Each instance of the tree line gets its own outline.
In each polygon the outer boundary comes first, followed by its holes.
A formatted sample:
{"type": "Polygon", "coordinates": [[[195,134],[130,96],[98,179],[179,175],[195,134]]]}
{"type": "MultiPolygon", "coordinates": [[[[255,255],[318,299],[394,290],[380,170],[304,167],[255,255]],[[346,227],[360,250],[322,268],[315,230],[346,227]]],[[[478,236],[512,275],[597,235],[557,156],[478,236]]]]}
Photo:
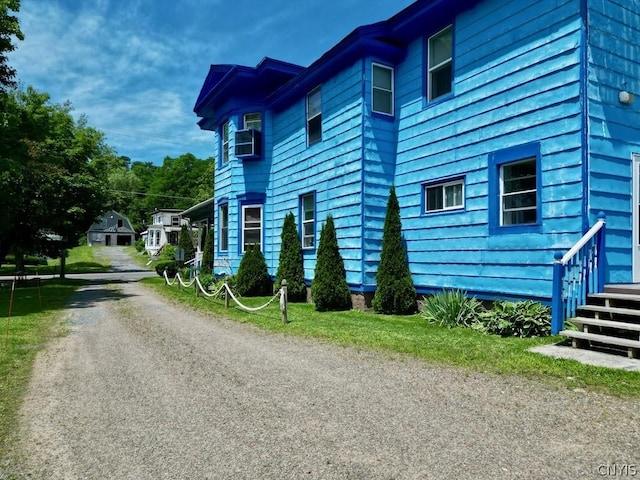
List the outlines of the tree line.
{"type": "Polygon", "coordinates": [[[35,253],[58,256],[61,250],[75,246],[91,225],[105,212],[113,209],[127,216],[137,231],[143,230],[155,208],[172,208],[185,209],[212,196],[213,187],[213,160],[199,159],[188,152],[176,158],[165,157],[161,166],[118,155],[114,149],[106,144],[104,133],[90,126],[85,116],[73,119],[71,102],[60,104],[52,103],[49,95],[32,87],[20,88],[16,71],[8,65],[7,53],[15,49],[14,41],[24,39],[16,15],[20,6],[19,0],[0,0],[0,199],[0,265],[10,252],[18,259],[26,254],[35,253]]]}

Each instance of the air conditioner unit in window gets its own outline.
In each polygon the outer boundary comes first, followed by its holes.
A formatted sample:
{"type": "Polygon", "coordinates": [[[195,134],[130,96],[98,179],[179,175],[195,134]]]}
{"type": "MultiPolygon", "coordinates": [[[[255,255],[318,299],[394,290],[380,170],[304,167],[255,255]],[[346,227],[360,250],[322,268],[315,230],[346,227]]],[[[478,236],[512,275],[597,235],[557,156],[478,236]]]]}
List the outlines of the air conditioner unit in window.
{"type": "Polygon", "coordinates": [[[248,129],[246,130],[239,130],[235,132],[235,156],[239,158],[253,158],[261,156],[261,132],[253,129],[248,129]]]}

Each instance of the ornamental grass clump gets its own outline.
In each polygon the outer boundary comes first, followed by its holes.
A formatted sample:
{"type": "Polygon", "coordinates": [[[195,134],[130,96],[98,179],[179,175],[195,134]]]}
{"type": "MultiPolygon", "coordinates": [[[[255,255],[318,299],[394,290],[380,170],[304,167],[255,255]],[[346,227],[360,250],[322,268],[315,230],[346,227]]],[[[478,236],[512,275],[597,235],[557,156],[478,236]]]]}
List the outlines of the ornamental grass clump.
{"type": "Polygon", "coordinates": [[[481,303],[473,297],[468,297],[465,292],[458,290],[443,290],[441,293],[425,298],[423,310],[421,316],[430,323],[450,328],[457,327],[471,327],[478,322],[480,316],[484,309],[481,303]]]}

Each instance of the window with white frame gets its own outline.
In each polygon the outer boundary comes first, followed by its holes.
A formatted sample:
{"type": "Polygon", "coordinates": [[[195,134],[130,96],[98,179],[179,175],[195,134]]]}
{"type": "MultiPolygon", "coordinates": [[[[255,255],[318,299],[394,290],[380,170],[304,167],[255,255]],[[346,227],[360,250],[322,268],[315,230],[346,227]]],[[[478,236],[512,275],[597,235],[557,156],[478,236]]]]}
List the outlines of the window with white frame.
{"type": "Polygon", "coordinates": [[[313,193],[302,195],[301,200],[302,231],[302,245],[303,249],[315,248],[315,194],[313,193]]]}
{"type": "Polygon", "coordinates": [[[228,239],[229,241],[228,233],[228,204],[222,204],[219,208],[219,236],[219,251],[228,251],[228,239]]]}
{"type": "Polygon", "coordinates": [[[257,246],[257,248],[261,250],[262,227],[262,205],[247,205],[242,207],[242,243],[243,247],[242,252],[246,252],[250,246],[257,246]]]}
{"type": "Polygon", "coordinates": [[[394,72],[393,68],[373,63],[372,66],[372,109],[374,112],[388,115],[393,115],[394,111],[394,72]]]}
{"type": "Polygon", "coordinates": [[[428,100],[430,101],[448,94],[452,91],[453,69],[453,31],[452,26],[449,26],[429,38],[428,43],[428,100]]]}
{"type": "Polygon", "coordinates": [[[229,161],[229,137],[230,139],[229,130],[229,122],[224,122],[222,129],[222,163],[226,165],[229,161]]]}
{"type": "Polygon", "coordinates": [[[461,179],[434,184],[425,185],[424,190],[425,200],[424,198],[425,212],[428,213],[460,209],[464,208],[464,181],[461,179]]]}
{"type": "Polygon", "coordinates": [[[177,216],[172,216],[171,219],[171,225],[174,226],[180,226],[180,218],[177,216]]]}
{"type": "Polygon", "coordinates": [[[262,122],[261,113],[251,113],[249,114],[245,114],[243,118],[244,129],[247,130],[251,129],[252,130],[261,131],[262,126],[262,122]]]}
{"type": "Polygon", "coordinates": [[[524,160],[500,165],[500,226],[535,224],[538,222],[537,213],[537,181],[536,158],[532,157],[524,160]]]}
{"type": "Polygon", "coordinates": [[[306,101],[307,119],[307,145],[310,146],[322,140],[322,108],[321,87],[317,87],[307,95],[306,101]]]}

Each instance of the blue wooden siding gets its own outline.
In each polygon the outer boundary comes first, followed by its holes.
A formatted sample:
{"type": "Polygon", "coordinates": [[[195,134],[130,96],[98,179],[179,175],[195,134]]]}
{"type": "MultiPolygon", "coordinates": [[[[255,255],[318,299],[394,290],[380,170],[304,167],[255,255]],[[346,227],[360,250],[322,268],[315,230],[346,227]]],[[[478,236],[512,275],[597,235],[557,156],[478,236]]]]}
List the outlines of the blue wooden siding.
{"type": "MultiPolygon", "coordinates": [[[[629,6],[625,0],[558,0],[550,3],[537,0],[494,0],[479,2],[454,18],[453,87],[452,94],[429,103],[426,98],[427,36],[447,26],[431,16],[420,35],[406,45],[406,55],[394,65],[384,61],[383,54],[370,52],[322,82],[322,141],[309,147],[306,141],[306,105],[304,93],[264,112],[264,153],[261,161],[243,162],[230,155],[230,163],[216,170],[215,197],[229,200],[229,260],[234,272],[240,260],[240,205],[237,196],[249,193],[264,194],[263,249],[271,275],[275,275],[279,258],[281,229],[286,213],[293,212],[300,229],[300,196],[315,193],[316,247],[325,217],[333,215],[349,284],[356,290],[374,290],[389,187],[396,185],[411,272],[418,291],[426,293],[450,287],[485,296],[526,296],[547,300],[551,297],[553,257],[556,252],[566,252],[595,221],[599,210],[607,212],[608,282],[631,282],[632,244],[631,154],[640,152],[640,97],[630,106],[617,101],[620,89],[640,95],[640,29],[639,8],[629,6]],[[494,160],[520,148],[531,149],[533,144],[539,162],[539,216],[536,228],[496,227],[499,166],[494,160]],[[371,113],[371,62],[394,67],[396,112],[391,117],[371,113]],[[424,211],[424,185],[460,178],[464,183],[464,208],[431,214],[424,211]]],[[[316,261],[316,249],[304,250],[305,278],[312,280],[316,261]]],[[[234,132],[248,109],[230,114],[232,153],[234,132]]]]}
{"type": "Polygon", "coordinates": [[[604,0],[600,2],[589,2],[589,43],[588,110],[589,142],[590,158],[589,162],[590,216],[594,218],[600,210],[607,214],[607,260],[609,277],[607,281],[615,283],[632,282],[632,176],[631,161],[633,153],[640,153],[640,107],[638,99],[631,105],[621,104],[617,99],[621,89],[638,95],[640,91],[640,18],[637,3],[623,0],[604,0]]]}
{"type": "MultiPolygon", "coordinates": [[[[306,147],[306,115],[304,98],[274,117],[273,163],[271,173],[271,186],[273,209],[267,243],[271,245],[268,257],[269,271],[275,273],[280,249],[280,234],[285,215],[289,212],[295,213],[298,227],[301,223],[298,206],[300,195],[316,191],[316,246],[319,240],[320,229],[328,214],[333,215],[336,227],[339,246],[344,259],[348,282],[355,285],[361,284],[362,240],[362,207],[363,195],[361,187],[362,165],[362,111],[363,107],[362,62],[357,62],[322,85],[322,142],[306,147]]],[[[305,278],[312,279],[315,266],[316,249],[304,252],[305,278]]]]}
{"type": "Polygon", "coordinates": [[[487,294],[550,297],[553,251],[568,248],[582,233],[581,138],[580,67],[581,25],[578,0],[550,3],[531,0],[503,0],[483,3],[457,18],[454,25],[454,75],[453,96],[428,105],[423,95],[425,39],[418,39],[411,45],[407,59],[397,70],[399,116],[397,160],[395,181],[401,208],[411,270],[418,290],[426,291],[449,287],[487,294]],[[489,156],[494,152],[531,142],[540,142],[542,216],[540,233],[511,234],[507,228],[499,235],[489,235],[489,156]],[[465,209],[460,211],[425,215],[421,210],[422,183],[452,176],[465,178],[465,209]]]}

